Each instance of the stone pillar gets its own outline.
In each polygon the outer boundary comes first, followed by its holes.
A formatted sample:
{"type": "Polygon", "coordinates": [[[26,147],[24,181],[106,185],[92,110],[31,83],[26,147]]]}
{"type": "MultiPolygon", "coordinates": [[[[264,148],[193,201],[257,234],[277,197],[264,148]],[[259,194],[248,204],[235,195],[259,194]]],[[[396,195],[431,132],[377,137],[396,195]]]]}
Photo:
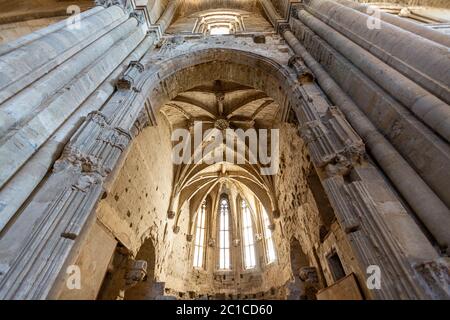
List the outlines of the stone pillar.
{"type": "Polygon", "coordinates": [[[90,112],[100,109],[107,100],[113,93],[115,89],[114,83],[131,61],[139,60],[149,49],[156,39],[155,33],[149,33],[139,45],[103,82],[76,110],[71,116],[42,146],[25,164],[5,185],[0,191],[0,203],[4,204],[1,210],[0,221],[0,230],[2,230],[9,220],[17,211],[39,183],[44,177],[73,133],[81,123],[82,119],[87,116],[90,112]]]}
{"type": "MultiPolygon", "coordinates": [[[[378,13],[381,20],[401,28],[414,34],[450,48],[450,37],[443,33],[427,28],[420,24],[409,20],[408,19],[400,18],[392,14],[385,13],[380,10],[378,13]]],[[[373,5],[371,10],[371,4],[357,3],[352,1],[346,0],[333,0],[336,2],[368,15],[373,15],[373,8],[377,8],[373,5]]]]}
{"type": "MultiPolygon", "coordinates": [[[[450,92],[448,88],[450,81],[450,66],[448,62],[449,48],[413,34],[383,21],[378,19],[379,27],[370,25],[369,16],[345,6],[333,0],[306,0],[304,9],[330,27],[325,29],[304,12],[300,11],[298,16],[300,20],[310,27],[337,49],[341,51],[342,44],[336,45],[337,41],[331,42],[327,39],[336,39],[336,35],[331,32],[332,28],[339,32],[349,39],[368,51],[382,61],[419,84],[431,93],[446,102],[450,104],[450,92]],[[328,37],[321,33],[323,28],[328,37]]],[[[351,58],[355,65],[362,66],[351,58]]],[[[416,91],[419,95],[423,95],[420,91],[416,91]]],[[[392,79],[399,84],[398,79],[392,79]]],[[[434,105],[431,100],[427,103],[434,105]]],[[[399,91],[398,96],[403,95],[399,91]]],[[[350,57],[348,53],[343,54],[350,57]]],[[[353,49],[354,53],[358,50],[353,49]]],[[[399,89],[394,87],[393,90],[399,89]]],[[[437,104],[433,108],[437,108],[437,104]]],[[[444,106],[448,109],[448,105],[444,106]]]]}
{"type": "MultiPolygon", "coordinates": [[[[365,290],[366,295],[373,298],[427,298],[429,288],[436,286],[430,282],[418,284],[414,277],[415,271],[412,264],[418,261],[435,260],[438,256],[434,249],[397,199],[394,194],[388,192],[389,187],[374,167],[367,163],[363,144],[339,110],[343,110],[355,126],[372,145],[380,145],[387,150],[378,148],[373,155],[381,158],[396,182],[408,193],[410,189],[404,181],[412,175],[429,196],[425,197],[420,193],[414,194],[422,199],[415,205],[422,206],[422,213],[438,236],[443,247],[447,247],[448,239],[443,228],[439,227],[437,221],[449,217],[447,208],[389,144],[367,119],[312,57],[294,36],[286,24],[278,29],[298,57],[291,58],[290,64],[301,80],[308,66],[319,83],[331,99],[337,103],[339,107],[330,107],[324,114],[319,97],[312,98],[311,89],[311,81],[299,81],[300,107],[294,108],[301,125],[301,133],[311,153],[312,160],[329,198],[340,225],[346,233],[357,257],[363,275],[368,265],[378,265],[385,275],[385,287],[376,291],[365,290]],[[392,202],[397,204],[394,210],[389,210],[389,216],[385,209],[375,204],[387,200],[378,198],[381,189],[392,202]],[[427,216],[430,208],[419,202],[429,199],[442,210],[431,219],[427,216]],[[420,249],[407,238],[411,234],[421,238],[420,249]],[[380,256],[403,257],[396,260],[391,259],[387,261],[381,260],[380,256]],[[395,158],[397,162],[394,170],[389,167],[395,158]],[[392,238],[392,234],[397,234],[397,239],[392,238]]],[[[410,192],[410,201],[417,201],[410,192]]]]}
{"type": "Polygon", "coordinates": [[[92,9],[94,13],[82,16],[79,29],[74,28],[63,20],[64,26],[59,26],[59,29],[52,26],[35,32],[27,36],[28,40],[20,40],[18,44],[12,45],[7,51],[0,55],[0,103],[11,97],[27,86],[35,81],[82,49],[88,46],[96,40],[116,27],[127,18],[123,9],[118,6],[113,6],[106,9],[100,9],[96,8],[92,9]],[[48,28],[53,32],[47,32],[48,28]]]}
{"type": "MultiPolygon", "coordinates": [[[[306,25],[343,55],[375,82],[399,101],[417,117],[440,135],[444,139],[450,143],[450,109],[448,104],[431,94],[416,83],[389,66],[342,35],[337,32],[327,25],[304,10],[298,11],[298,18],[306,25]]],[[[448,74],[450,74],[449,66],[444,66],[443,70],[449,70],[448,74]]]]}
{"type": "MultiPolygon", "coordinates": [[[[42,29],[38,32],[34,32],[30,33],[10,42],[4,43],[0,46],[0,55],[2,55],[16,49],[21,47],[24,45],[34,41],[47,35],[62,29],[67,26],[67,20],[63,20],[56,23],[50,25],[42,29]]],[[[95,14],[104,9],[99,6],[80,13],[80,18],[81,20],[85,19],[90,16],[95,14]]]]}
{"type": "Polygon", "coordinates": [[[159,35],[162,35],[169,26],[181,2],[181,0],[170,0],[168,4],[160,18],[157,20],[156,25],[158,32],[159,35]]]}
{"type": "Polygon", "coordinates": [[[267,16],[274,27],[276,29],[278,28],[278,24],[282,22],[285,22],[275,8],[272,3],[271,0],[261,0],[259,1],[263,8],[267,16]]]}
{"type": "Polygon", "coordinates": [[[99,39],[95,44],[85,49],[61,66],[40,80],[34,85],[4,104],[0,112],[5,120],[0,123],[1,131],[4,135],[14,124],[16,130],[5,136],[0,143],[0,158],[4,168],[0,174],[0,188],[4,185],[12,176],[37,150],[51,135],[108,76],[144,38],[145,32],[137,27],[135,18],[131,18],[104,38],[99,39]],[[11,152],[17,154],[15,158],[10,157],[11,152]],[[65,90],[61,90],[61,85],[65,85],[65,90]],[[53,95],[52,100],[46,98],[53,95]]]}
{"type": "Polygon", "coordinates": [[[439,197],[450,208],[450,195],[447,191],[450,187],[450,150],[447,144],[438,137],[435,133],[406,110],[404,106],[388,94],[343,56],[296,18],[291,18],[290,22],[294,39],[298,38],[311,56],[318,60],[323,61],[321,66],[334,80],[339,86],[367,117],[380,132],[393,146],[439,197]],[[437,176],[435,172],[441,172],[437,176]]]}
{"type": "Polygon", "coordinates": [[[294,51],[304,59],[306,65],[310,67],[322,88],[325,92],[339,107],[345,114],[352,125],[365,141],[378,163],[413,209],[433,234],[443,248],[447,248],[450,243],[450,237],[446,226],[450,224],[450,211],[414,170],[409,165],[389,142],[378,131],[370,121],[340,88],[306,50],[295,37],[289,29],[284,29],[283,36],[294,51]],[[412,184],[416,188],[411,188],[412,184]]]}
{"type": "MultiPolygon", "coordinates": [[[[91,214],[104,191],[103,187],[133,138],[132,132],[140,132],[135,130],[136,121],[145,125],[146,122],[139,119],[144,101],[138,90],[120,88],[113,96],[101,112],[97,111],[91,112],[85,121],[66,146],[61,157],[55,164],[52,172],[17,218],[0,243],[1,260],[0,295],[1,299],[43,299],[47,297],[55,280],[62,269],[83,229],[95,216],[91,214]]],[[[141,75],[142,70],[138,72],[124,72],[136,78],[141,75]]],[[[129,68],[136,68],[135,63],[129,68]]]]}

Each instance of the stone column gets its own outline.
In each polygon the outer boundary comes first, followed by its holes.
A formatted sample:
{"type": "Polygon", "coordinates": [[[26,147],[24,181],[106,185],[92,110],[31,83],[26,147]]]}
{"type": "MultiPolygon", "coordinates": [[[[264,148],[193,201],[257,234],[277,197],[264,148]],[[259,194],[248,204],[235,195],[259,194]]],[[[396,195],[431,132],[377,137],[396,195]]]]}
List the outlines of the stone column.
{"type": "MultiPolygon", "coordinates": [[[[298,92],[301,98],[298,106],[293,106],[299,120],[301,134],[308,147],[312,161],[320,178],[341,227],[346,234],[357,258],[363,279],[368,266],[376,264],[381,270],[384,283],[381,290],[368,290],[364,287],[365,294],[372,298],[381,299],[410,298],[428,298],[427,289],[417,282],[414,276],[415,270],[413,264],[435,259],[439,256],[389,188],[382,176],[367,160],[363,142],[347,121],[338,107],[329,106],[324,109],[327,104],[320,95],[313,95],[313,82],[309,81],[305,83],[299,82],[298,92]],[[392,207],[383,207],[381,203],[390,203],[392,207]],[[412,243],[418,237],[422,240],[412,243]]],[[[307,69],[300,57],[293,57],[290,65],[303,80],[303,75],[307,69]]],[[[289,40],[290,32],[286,28],[282,28],[283,35],[289,40]]],[[[316,78],[323,78],[323,74],[318,73],[316,78]]],[[[314,74],[315,67],[309,65],[314,74]]],[[[293,46],[301,53],[298,46],[293,46]]]]}
{"type": "Polygon", "coordinates": [[[27,36],[27,39],[23,40],[19,39],[19,43],[11,46],[0,55],[0,103],[11,97],[71,57],[82,49],[88,46],[96,40],[116,27],[121,23],[126,20],[127,16],[123,9],[118,6],[113,6],[106,9],[93,8],[93,14],[85,14],[82,18],[78,29],[68,24],[64,19],[64,26],[58,26],[61,28],[56,28],[52,26],[35,32],[27,36]],[[47,31],[48,28],[51,32],[47,31]]]}
{"type": "Polygon", "coordinates": [[[373,156],[384,171],[412,208],[436,238],[443,248],[447,248],[450,244],[450,235],[447,230],[447,226],[450,225],[450,212],[444,204],[413,169],[409,165],[389,142],[378,131],[371,122],[359,109],[353,102],[339,87],[299,42],[288,28],[283,28],[282,35],[294,51],[304,60],[306,65],[310,67],[322,89],[345,114],[347,118],[355,129],[361,136],[367,144],[373,156]],[[411,185],[416,186],[411,189],[411,185]]]}
{"type": "MultiPolygon", "coordinates": [[[[97,111],[91,112],[64,149],[61,158],[55,163],[53,170],[4,236],[0,244],[0,298],[5,299],[46,299],[60,272],[64,272],[63,267],[75,245],[75,240],[82,235],[82,230],[96,217],[92,213],[104,190],[103,186],[130,143],[133,135],[138,133],[140,129],[136,130],[136,122],[140,126],[149,124],[154,117],[148,114],[147,121],[142,121],[140,114],[144,99],[134,86],[130,89],[119,89],[113,96],[101,112],[97,111]]],[[[134,62],[126,74],[136,78],[142,73],[142,68],[134,62]]],[[[145,112],[151,113],[152,109],[145,112]]]]}
{"type": "Polygon", "coordinates": [[[181,2],[181,0],[170,0],[168,4],[160,18],[157,20],[156,24],[159,34],[162,35],[169,26],[181,2]]]}
{"type": "Polygon", "coordinates": [[[448,207],[450,207],[450,195],[447,191],[450,187],[450,150],[447,143],[442,140],[434,132],[421,122],[402,105],[371,80],[364,73],[297,19],[294,14],[290,21],[293,35],[300,40],[307,51],[316,59],[321,61],[323,69],[330,75],[339,86],[368,118],[409,164],[435,192],[448,207]]]}
{"type": "MultiPolygon", "coordinates": [[[[444,139],[450,143],[450,109],[448,104],[436,97],[408,78],[389,66],[342,35],[304,10],[298,11],[298,18],[306,25],[343,55],[381,87],[402,103],[407,108],[418,118],[439,134],[444,139]]],[[[443,68],[448,70],[448,66],[443,68]]]]}
{"type": "MultiPolygon", "coordinates": [[[[401,28],[412,33],[417,36],[417,35],[447,47],[450,47],[450,37],[447,35],[429,28],[427,28],[420,24],[394,15],[383,12],[380,9],[378,13],[381,20],[401,28]]],[[[373,15],[373,8],[377,8],[368,4],[355,2],[347,0],[333,0],[336,2],[368,15],[373,15]]]]}
{"type": "Polygon", "coordinates": [[[54,162],[57,158],[75,130],[80,126],[83,118],[87,116],[90,112],[101,109],[103,105],[113,93],[115,89],[115,81],[128,65],[132,61],[138,61],[147,52],[156,39],[156,34],[150,32],[139,45],[103,82],[77,109],[71,116],[42,146],[8,182],[0,191],[0,203],[4,204],[1,210],[0,221],[0,230],[2,230],[9,220],[18,210],[39,183],[44,177],[54,162]]]}
{"type": "MultiPolygon", "coordinates": [[[[342,44],[338,45],[336,41],[332,43],[328,39],[337,37],[330,31],[334,29],[349,39],[368,51],[382,61],[419,84],[431,93],[446,102],[450,104],[450,92],[448,87],[450,79],[449,48],[418,36],[383,21],[379,20],[379,27],[370,25],[369,16],[331,0],[307,0],[303,8],[330,28],[325,28],[302,10],[297,17],[341,52],[342,44]],[[322,29],[328,34],[328,38],[321,33],[322,29]]],[[[414,91],[421,95],[420,91],[414,91]]],[[[397,82],[397,78],[392,79],[397,82]]]]}
{"type": "Polygon", "coordinates": [[[145,32],[137,26],[137,20],[131,18],[104,38],[99,39],[95,44],[85,49],[66,63],[39,81],[33,86],[14,98],[9,100],[2,107],[0,112],[3,116],[3,120],[0,125],[4,137],[0,142],[0,158],[3,165],[0,175],[0,187],[4,185],[11,177],[37,150],[50,136],[128,55],[144,38],[145,32]],[[8,131],[13,124],[16,130],[8,131]],[[9,157],[11,153],[16,154],[14,158],[9,157]],[[60,84],[65,85],[63,91],[60,84]],[[52,95],[52,99],[47,98],[52,95]]]}
{"type": "MultiPolygon", "coordinates": [[[[47,35],[62,29],[67,26],[67,20],[63,20],[56,23],[50,25],[42,29],[38,32],[34,32],[30,33],[10,42],[4,43],[0,46],[0,55],[3,55],[24,45],[34,41],[47,35]]],[[[81,20],[85,19],[90,16],[98,13],[100,11],[105,9],[101,6],[97,6],[89,10],[80,13],[80,18],[81,20]]]]}
{"type": "Polygon", "coordinates": [[[282,19],[280,15],[275,8],[272,3],[271,0],[261,0],[259,1],[263,8],[267,16],[274,27],[275,28],[277,28],[279,23],[283,20],[282,19]]]}

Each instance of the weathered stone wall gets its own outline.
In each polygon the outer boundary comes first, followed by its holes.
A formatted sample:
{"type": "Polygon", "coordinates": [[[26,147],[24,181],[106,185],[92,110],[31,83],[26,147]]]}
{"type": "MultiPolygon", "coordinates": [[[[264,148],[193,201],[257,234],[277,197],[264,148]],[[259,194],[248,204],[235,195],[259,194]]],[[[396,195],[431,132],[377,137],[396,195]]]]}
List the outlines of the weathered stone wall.
{"type": "Polygon", "coordinates": [[[323,189],[317,192],[317,186],[311,186],[313,180],[309,177],[316,175],[314,167],[311,162],[305,143],[299,135],[297,125],[286,123],[280,127],[280,169],[276,182],[279,208],[282,213],[279,224],[279,231],[275,232],[280,243],[278,256],[288,256],[289,265],[284,267],[291,273],[291,280],[295,280],[298,275],[299,270],[291,270],[291,255],[301,254],[298,252],[290,252],[290,242],[296,238],[300,243],[302,251],[307,257],[310,266],[316,268],[321,286],[331,285],[335,281],[327,275],[331,274],[325,257],[330,253],[332,248],[338,248],[337,251],[347,273],[356,272],[360,273],[357,267],[352,251],[344,234],[335,218],[327,198],[323,197],[324,193],[323,189]],[[322,278],[325,272],[325,279],[322,278]]]}
{"type": "Polygon", "coordinates": [[[66,18],[65,16],[61,17],[57,17],[37,19],[30,20],[22,22],[16,22],[4,24],[0,24],[0,44],[8,42],[18,38],[27,34],[45,27],[66,18]]]}
{"type": "Polygon", "coordinates": [[[163,117],[158,117],[158,126],[146,128],[136,139],[128,154],[127,159],[115,180],[112,188],[108,197],[99,203],[97,211],[98,219],[104,223],[115,235],[121,243],[133,253],[137,253],[144,239],[151,236],[156,247],[161,243],[160,239],[164,237],[163,229],[166,218],[169,198],[172,191],[172,182],[173,174],[172,169],[170,131],[163,117]]]}
{"type": "Polygon", "coordinates": [[[63,278],[61,280],[61,291],[56,294],[53,298],[65,300],[92,300],[96,298],[102,284],[113,254],[117,244],[117,241],[111,233],[98,221],[91,228],[87,236],[80,246],[75,259],[67,268],[63,278]],[[79,281],[79,286],[77,276],[80,276],[79,281]]]}

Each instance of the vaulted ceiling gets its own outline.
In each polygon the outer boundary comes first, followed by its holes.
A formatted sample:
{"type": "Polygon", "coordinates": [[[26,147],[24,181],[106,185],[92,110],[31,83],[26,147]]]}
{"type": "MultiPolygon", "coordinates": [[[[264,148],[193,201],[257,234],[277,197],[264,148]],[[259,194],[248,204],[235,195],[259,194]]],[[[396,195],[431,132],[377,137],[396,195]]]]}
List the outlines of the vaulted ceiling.
{"type": "MultiPolygon", "coordinates": [[[[203,133],[210,129],[219,129],[226,140],[226,129],[269,129],[276,126],[279,106],[274,100],[261,91],[235,83],[216,79],[181,93],[168,103],[163,106],[160,110],[170,124],[172,131],[178,129],[188,129],[193,135],[195,123],[201,122],[203,133]]],[[[214,149],[206,151],[211,141],[206,138],[200,148],[203,152],[203,162],[184,163],[176,166],[174,184],[173,199],[173,211],[179,213],[182,206],[185,202],[194,199],[195,203],[194,207],[198,207],[207,194],[221,191],[222,184],[234,184],[238,190],[250,190],[268,210],[271,213],[276,207],[273,186],[273,177],[261,174],[261,165],[257,163],[250,163],[247,158],[245,163],[238,164],[224,160],[219,162],[204,162],[211,159],[213,152],[226,152],[227,148],[224,144],[214,149]]],[[[245,141],[246,152],[250,152],[248,146],[249,140],[245,141]]],[[[199,150],[193,148],[192,155],[199,150]]],[[[232,149],[231,153],[236,153],[236,149],[232,149]]]]}
{"type": "Polygon", "coordinates": [[[195,121],[202,121],[205,128],[209,128],[222,125],[228,125],[232,128],[239,128],[246,129],[251,127],[260,128],[269,128],[273,126],[279,106],[275,103],[273,99],[267,96],[264,92],[235,83],[217,80],[189,90],[180,94],[169,103],[162,107],[161,111],[167,118],[173,128],[188,128],[195,121]]]}

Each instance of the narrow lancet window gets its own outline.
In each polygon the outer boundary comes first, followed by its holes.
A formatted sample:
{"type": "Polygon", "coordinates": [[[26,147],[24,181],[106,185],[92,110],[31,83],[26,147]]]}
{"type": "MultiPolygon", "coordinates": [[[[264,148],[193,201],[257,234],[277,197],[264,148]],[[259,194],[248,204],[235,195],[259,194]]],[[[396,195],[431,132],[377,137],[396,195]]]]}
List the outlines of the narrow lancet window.
{"type": "Polygon", "coordinates": [[[223,198],[220,200],[219,213],[219,251],[220,249],[219,258],[219,268],[223,270],[230,269],[230,236],[229,213],[229,204],[227,198],[223,198]]]}
{"type": "Polygon", "coordinates": [[[244,263],[245,269],[251,269],[256,266],[254,238],[250,208],[245,200],[242,200],[241,206],[242,210],[242,215],[243,221],[242,225],[243,231],[243,237],[244,259],[244,263]]]}
{"type": "Polygon", "coordinates": [[[206,222],[206,201],[203,201],[199,209],[197,216],[194,247],[194,257],[193,266],[196,268],[203,268],[204,264],[204,250],[206,222]]]}
{"type": "Polygon", "coordinates": [[[270,227],[270,221],[267,213],[264,207],[262,208],[263,220],[264,232],[266,249],[266,253],[267,263],[271,263],[275,261],[276,260],[276,256],[274,246],[272,234],[272,231],[270,227]]]}

